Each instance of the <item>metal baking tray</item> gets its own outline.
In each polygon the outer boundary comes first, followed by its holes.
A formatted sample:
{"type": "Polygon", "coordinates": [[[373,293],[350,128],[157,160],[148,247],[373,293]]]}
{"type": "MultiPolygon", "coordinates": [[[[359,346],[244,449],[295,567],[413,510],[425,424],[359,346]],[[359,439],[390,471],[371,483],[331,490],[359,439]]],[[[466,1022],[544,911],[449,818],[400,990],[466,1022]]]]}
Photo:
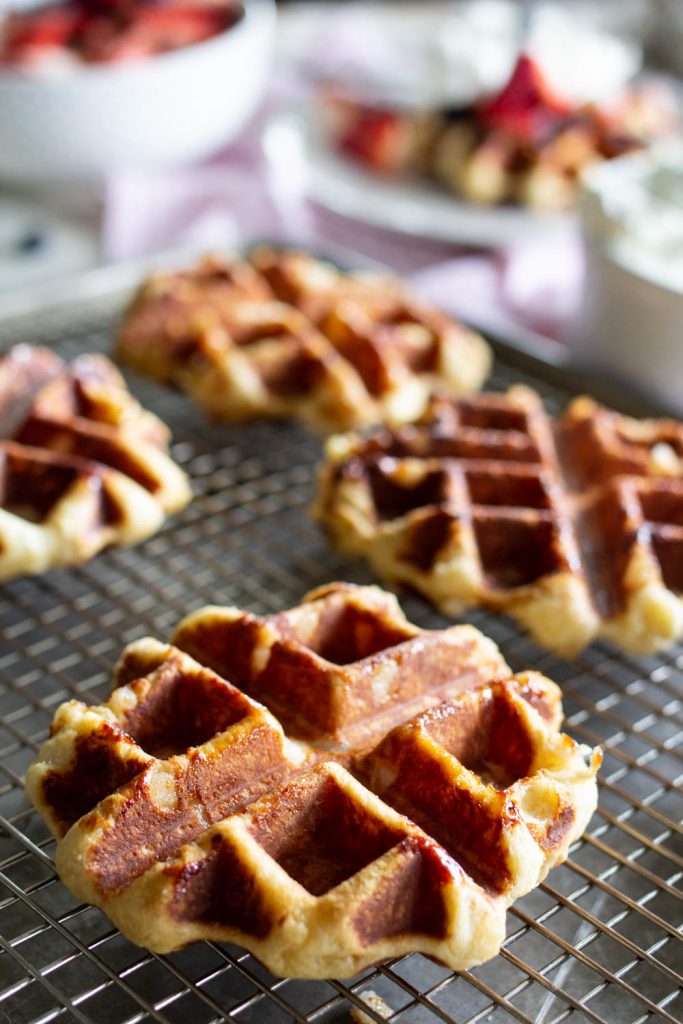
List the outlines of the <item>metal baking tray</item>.
{"type": "MultiPolygon", "coordinates": [[[[307,589],[335,578],[369,583],[368,570],[335,554],[307,515],[321,442],[294,424],[258,422],[240,427],[210,425],[188,398],[130,375],[131,390],[173,428],[175,457],[193,477],[196,499],[157,535],[133,549],[109,551],[80,567],[16,581],[0,588],[0,1020],[18,1024],[79,1021],[88,1024],[250,1022],[349,1022],[352,1007],[363,1008],[371,1020],[383,1019],[361,1001],[367,989],[380,994],[401,1024],[501,1022],[624,1024],[682,1020],[683,947],[680,942],[683,848],[681,813],[683,648],[660,657],[634,658],[597,643],[570,664],[534,646],[509,620],[479,610],[465,617],[495,639],[513,668],[536,667],[563,686],[568,731],[581,741],[604,745],[599,807],[584,838],[572,848],[568,861],[508,912],[508,937],[500,955],[482,967],[456,974],[415,953],[367,970],[348,982],[277,980],[249,954],[236,947],[202,942],[170,956],[155,956],[125,941],[98,910],[77,903],[56,877],[53,864],[54,842],[23,794],[22,779],[60,702],[73,697],[97,703],[109,692],[112,666],[124,644],[148,633],[165,639],[181,616],[205,603],[233,603],[262,614],[293,605],[307,589]]],[[[102,271],[46,309],[22,313],[0,322],[0,349],[21,341],[52,345],[67,358],[83,351],[109,351],[115,323],[137,272],[102,271]]],[[[496,343],[495,390],[523,380],[538,389],[551,409],[558,409],[578,390],[589,390],[624,406],[626,399],[573,372],[496,343]]],[[[406,613],[423,627],[447,624],[417,597],[404,598],[406,613]]]]}

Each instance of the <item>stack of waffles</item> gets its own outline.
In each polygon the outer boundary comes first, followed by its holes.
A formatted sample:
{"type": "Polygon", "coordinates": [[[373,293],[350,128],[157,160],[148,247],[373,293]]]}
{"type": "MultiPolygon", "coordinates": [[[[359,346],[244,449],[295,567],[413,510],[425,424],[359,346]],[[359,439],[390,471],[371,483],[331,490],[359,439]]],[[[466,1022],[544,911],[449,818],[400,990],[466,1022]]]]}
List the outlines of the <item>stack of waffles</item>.
{"type": "Polygon", "coordinates": [[[2,487],[0,505],[0,579],[81,562],[110,545],[132,544],[155,532],[168,514],[186,505],[191,496],[186,476],[168,455],[169,430],[157,417],[142,408],[130,394],[118,372],[106,358],[98,355],[82,355],[68,366],[50,349],[21,345],[0,359],[0,456],[2,487]]]}
{"type": "Polygon", "coordinates": [[[118,357],[134,368],[186,390],[208,414],[220,420],[237,421],[259,416],[296,417],[324,432],[383,421],[406,422],[421,414],[434,387],[459,395],[481,388],[490,368],[490,351],[481,337],[417,300],[396,280],[380,276],[344,274],[306,254],[260,248],[246,261],[208,258],[194,268],[174,273],[156,273],[142,286],[126,316],[118,340],[118,357]]]}
{"type": "Polygon", "coordinates": [[[116,670],[114,691],[104,705],[89,708],[74,700],[59,708],[48,739],[27,775],[27,791],[58,839],[57,864],[62,878],[77,897],[101,907],[129,938],[153,950],[169,951],[201,938],[241,943],[277,974],[304,977],[350,976],[369,964],[416,949],[458,970],[495,956],[504,936],[505,908],[561,862],[595,810],[598,755],[560,733],[561,711],[558,687],[535,672],[513,676],[493,643],[469,625],[428,633],[407,622],[393,596],[376,589],[334,583],[310,595],[296,608],[264,618],[232,608],[204,608],[181,622],[170,646],[148,638],[126,648],[116,670]]]}
{"type": "Polygon", "coordinates": [[[485,394],[461,400],[434,398],[419,423],[394,430],[383,428],[365,435],[350,434],[329,439],[314,513],[343,552],[367,557],[381,578],[415,587],[451,615],[479,603],[514,615],[542,645],[569,656],[597,637],[606,637],[629,651],[652,652],[672,645],[683,633],[683,425],[671,420],[635,420],[601,407],[587,397],[577,398],[562,416],[552,420],[534,391],[518,385],[503,395],[485,394]]]}

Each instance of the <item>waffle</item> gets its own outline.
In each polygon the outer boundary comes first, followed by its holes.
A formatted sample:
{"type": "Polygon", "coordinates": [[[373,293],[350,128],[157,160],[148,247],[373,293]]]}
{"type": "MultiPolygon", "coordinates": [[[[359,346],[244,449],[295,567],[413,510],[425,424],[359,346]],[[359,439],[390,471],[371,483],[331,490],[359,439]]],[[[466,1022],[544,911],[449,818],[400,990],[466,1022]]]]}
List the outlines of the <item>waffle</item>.
{"type": "Polygon", "coordinates": [[[83,355],[68,366],[49,349],[20,345],[0,359],[0,461],[2,485],[0,507],[0,580],[81,562],[110,545],[134,544],[157,530],[167,515],[185,505],[191,496],[185,475],[168,455],[168,431],[161,421],[134,401],[115,367],[100,355],[83,355]]]}
{"type": "Polygon", "coordinates": [[[538,883],[583,831],[595,807],[599,756],[560,733],[560,693],[555,685],[535,672],[512,676],[494,644],[469,625],[428,633],[408,623],[394,598],[376,588],[334,583],[307,596],[298,608],[263,618],[236,609],[206,608],[180,623],[172,647],[149,638],[129,645],[117,666],[113,694],[98,708],[70,700],[57,711],[50,735],[27,774],[26,791],[58,839],[57,868],[76,897],[101,907],[130,939],[157,952],[167,952],[199,939],[240,943],[278,975],[305,977],[351,976],[369,964],[412,951],[421,951],[458,970],[495,956],[505,935],[505,907],[538,883]]]}
{"type": "Polygon", "coordinates": [[[371,99],[351,87],[326,85],[316,108],[320,128],[332,148],[372,173],[387,178],[404,178],[411,186],[420,180],[437,184],[469,202],[487,206],[509,204],[540,211],[559,211],[577,204],[582,174],[590,166],[650,147],[658,140],[677,132],[680,119],[676,97],[667,86],[652,82],[630,87],[608,102],[575,105],[553,91],[539,66],[527,55],[521,55],[507,85],[496,95],[459,108],[450,105],[421,107],[407,106],[389,97],[371,99]]]}
{"type": "Polygon", "coordinates": [[[339,548],[351,556],[365,556],[382,579],[415,587],[449,615],[478,603],[513,615],[541,645],[569,657],[597,637],[608,638],[628,651],[645,653],[667,648],[683,635],[683,425],[669,420],[637,420],[617,414],[584,397],[577,398],[559,419],[550,419],[535,392],[518,385],[503,395],[485,394],[465,400],[434,399],[419,424],[394,430],[381,429],[363,437],[355,434],[330,438],[313,513],[339,548]]]}
{"type": "Polygon", "coordinates": [[[324,432],[380,421],[405,422],[420,415],[434,386],[459,394],[479,389],[489,370],[491,354],[482,338],[413,298],[396,280],[375,276],[347,275],[303,253],[257,249],[249,262],[208,258],[193,268],[177,273],[158,273],[144,283],[127,313],[118,338],[118,356],[134,368],[186,390],[209,415],[220,420],[239,421],[261,416],[298,418],[324,432]]]}

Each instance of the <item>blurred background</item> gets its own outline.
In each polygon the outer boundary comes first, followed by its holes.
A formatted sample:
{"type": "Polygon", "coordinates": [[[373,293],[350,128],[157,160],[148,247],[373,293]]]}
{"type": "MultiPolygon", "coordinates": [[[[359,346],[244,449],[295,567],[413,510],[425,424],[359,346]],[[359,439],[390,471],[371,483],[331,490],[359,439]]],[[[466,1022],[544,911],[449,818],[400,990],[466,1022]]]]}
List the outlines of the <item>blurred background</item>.
{"type": "Polygon", "coordinates": [[[683,83],[683,3],[667,0],[383,2],[237,0],[0,0],[0,315],[65,293],[70,282],[131,261],[159,264],[167,254],[239,248],[264,238],[301,246],[348,264],[381,264],[403,274],[430,300],[472,323],[553,360],[577,359],[636,381],[678,410],[683,357],[677,326],[683,309],[683,143],[679,142],[683,83]]]}

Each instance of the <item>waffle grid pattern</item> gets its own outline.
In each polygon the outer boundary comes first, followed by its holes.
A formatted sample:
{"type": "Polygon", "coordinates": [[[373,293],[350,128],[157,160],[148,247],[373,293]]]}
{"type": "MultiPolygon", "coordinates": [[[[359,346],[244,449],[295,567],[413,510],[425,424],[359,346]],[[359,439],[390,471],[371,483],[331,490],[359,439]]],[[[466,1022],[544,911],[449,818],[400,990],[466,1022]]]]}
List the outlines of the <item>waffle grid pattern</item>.
{"type": "Polygon", "coordinates": [[[683,491],[678,453],[683,439],[680,423],[662,418],[635,419],[617,413],[585,396],[575,399],[558,418],[547,415],[537,392],[516,384],[503,395],[486,393],[459,399],[433,399],[418,423],[397,429],[340,434],[327,441],[312,514],[340,551],[367,559],[380,581],[400,581],[413,587],[449,615],[476,604],[510,612],[540,644],[566,657],[602,636],[634,654],[664,650],[683,633],[682,611],[683,491]]]}
{"type": "MultiPolygon", "coordinates": [[[[679,934],[683,864],[678,783],[683,773],[682,729],[683,649],[675,648],[664,657],[636,659],[595,644],[572,665],[531,645],[508,620],[477,611],[466,618],[492,636],[515,671],[531,664],[563,685],[567,729],[578,741],[605,745],[599,808],[586,837],[547,881],[508,912],[508,938],[502,954],[491,963],[457,976],[416,954],[367,970],[349,983],[276,980],[249,955],[236,948],[203,943],[167,957],[151,955],[125,941],[96,909],[78,904],[60,884],[53,867],[54,841],[23,795],[21,780],[59,703],[70,696],[99,703],[109,692],[111,666],[124,644],[146,633],[165,636],[184,613],[207,602],[233,603],[262,614],[296,603],[305,590],[337,577],[370,583],[370,576],[332,552],[306,516],[319,442],[291,425],[208,428],[188,400],[135,379],[133,392],[173,428],[174,456],[196,479],[197,499],[162,532],[137,548],[105,554],[84,566],[6,585],[0,596],[0,866],[0,1010],[13,1024],[179,1022],[349,1022],[351,1008],[363,1009],[371,1020],[383,1019],[361,1000],[367,990],[378,992],[392,1009],[391,1020],[421,1024],[439,1021],[558,1024],[562,1021],[637,1024],[680,1020],[682,1013],[679,934]]],[[[65,338],[58,351],[68,358],[83,350],[106,350],[117,296],[63,314],[14,324],[0,344],[65,338]]],[[[418,600],[404,601],[407,617],[429,629],[446,623],[418,600]]],[[[550,406],[563,404],[567,395],[531,378],[550,406]]],[[[495,387],[503,389],[521,376],[499,361],[495,387]]]]}
{"type": "Polygon", "coordinates": [[[489,371],[490,351],[479,335],[415,300],[390,278],[368,279],[339,273],[311,256],[295,251],[284,252],[258,246],[245,262],[209,258],[178,273],[156,273],[144,282],[121,323],[116,350],[122,363],[162,381],[171,381],[192,396],[211,417],[235,423],[259,416],[294,417],[325,433],[387,418],[404,422],[418,415],[435,383],[460,394],[478,389],[489,371]]]}

